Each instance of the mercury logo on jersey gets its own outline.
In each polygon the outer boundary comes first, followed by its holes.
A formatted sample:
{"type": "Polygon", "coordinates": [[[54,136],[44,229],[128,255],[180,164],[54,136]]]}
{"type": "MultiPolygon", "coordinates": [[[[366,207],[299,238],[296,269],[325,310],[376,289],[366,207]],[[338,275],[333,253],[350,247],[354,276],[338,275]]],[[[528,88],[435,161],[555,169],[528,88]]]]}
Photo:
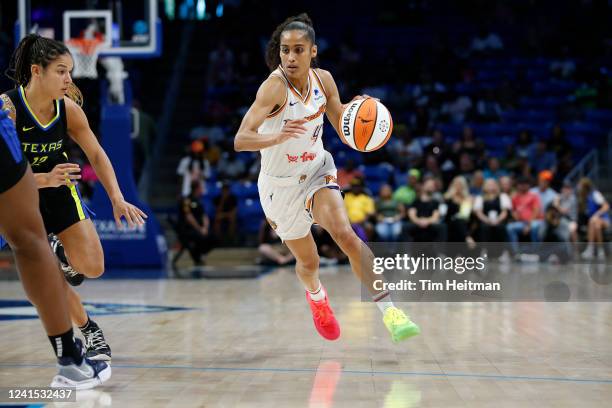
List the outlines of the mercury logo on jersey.
{"type": "Polygon", "coordinates": [[[63,142],[61,138],[59,141],[50,143],[22,143],[22,148],[25,153],[47,153],[57,151],[62,149],[62,144],[63,142]]]}
{"type": "Polygon", "coordinates": [[[313,161],[316,157],[316,153],[306,152],[304,152],[300,155],[294,155],[286,154],[288,162],[291,163],[298,163],[299,159],[302,162],[313,161]]]}
{"type": "Polygon", "coordinates": [[[324,96],[318,89],[314,89],[314,96],[315,94],[314,100],[317,101],[324,97],[324,96]]]}

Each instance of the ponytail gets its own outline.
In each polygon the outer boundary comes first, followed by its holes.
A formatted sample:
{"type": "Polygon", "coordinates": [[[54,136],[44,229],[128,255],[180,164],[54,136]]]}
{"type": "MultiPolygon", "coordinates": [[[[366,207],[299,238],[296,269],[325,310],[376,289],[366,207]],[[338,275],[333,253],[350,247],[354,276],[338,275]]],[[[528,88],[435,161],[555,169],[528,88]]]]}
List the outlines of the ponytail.
{"type": "Polygon", "coordinates": [[[78,87],[73,83],[71,82],[68,86],[68,88],[65,94],[65,96],[69,98],[75,102],[75,103],[81,107],[82,107],[84,102],[84,98],[82,93],[78,87]]]}
{"type": "Polygon", "coordinates": [[[31,78],[31,65],[40,65],[44,69],[53,61],[61,55],[70,54],[68,48],[61,42],[34,34],[29,34],[21,40],[11,57],[8,68],[5,72],[6,76],[15,82],[15,86],[26,86],[29,82],[31,78]]]}

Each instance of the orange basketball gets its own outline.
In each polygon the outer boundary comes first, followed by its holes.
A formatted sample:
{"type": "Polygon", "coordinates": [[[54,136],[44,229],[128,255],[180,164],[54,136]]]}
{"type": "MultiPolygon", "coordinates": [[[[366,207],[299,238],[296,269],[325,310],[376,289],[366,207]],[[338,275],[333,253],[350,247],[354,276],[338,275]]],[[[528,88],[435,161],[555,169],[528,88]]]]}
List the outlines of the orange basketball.
{"type": "Polygon", "coordinates": [[[393,124],[391,115],[387,108],[380,102],[372,98],[355,100],[348,104],[341,115],[339,124],[340,134],[343,141],[353,149],[363,152],[370,152],[379,149],[385,145],[389,138],[392,132],[393,124]]]}

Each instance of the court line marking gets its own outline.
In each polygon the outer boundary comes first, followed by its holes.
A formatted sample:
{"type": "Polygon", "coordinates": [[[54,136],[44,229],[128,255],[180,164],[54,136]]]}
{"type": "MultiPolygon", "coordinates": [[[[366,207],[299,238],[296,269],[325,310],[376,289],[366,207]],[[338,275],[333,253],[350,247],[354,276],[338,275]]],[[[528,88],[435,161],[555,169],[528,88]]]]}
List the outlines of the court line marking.
{"type": "MultiPolygon", "coordinates": [[[[512,375],[481,374],[461,373],[443,373],[421,372],[403,372],[381,371],[349,370],[342,369],[341,373],[345,374],[368,375],[379,375],[402,376],[448,378],[489,379],[494,380],[517,381],[542,381],[583,383],[600,384],[612,384],[612,379],[575,378],[565,377],[530,376],[512,375]]],[[[183,366],[161,365],[141,365],[119,364],[112,364],[112,368],[135,369],[165,369],[186,370],[208,372],[268,372],[291,373],[308,373],[327,372],[323,370],[304,368],[246,368],[230,367],[203,367],[183,366]]],[[[0,363],[0,368],[4,367],[17,368],[55,368],[57,365],[45,364],[20,364],[0,363]]]]}

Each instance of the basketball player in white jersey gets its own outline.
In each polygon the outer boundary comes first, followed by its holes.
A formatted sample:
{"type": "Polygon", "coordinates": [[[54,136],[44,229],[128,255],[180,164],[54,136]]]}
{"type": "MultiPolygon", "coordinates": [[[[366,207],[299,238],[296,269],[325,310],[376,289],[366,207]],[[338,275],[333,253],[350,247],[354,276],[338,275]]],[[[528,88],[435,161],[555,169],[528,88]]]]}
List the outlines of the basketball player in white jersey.
{"type": "Polygon", "coordinates": [[[340,329],[329,303],[327,294],[319,280],[319,257],[310,229],[314,221],[327,231],[349,258],[353,271],[369,291],[383,314],[383,322],[396,342],[418,334],[421,330],[402,311],[394,306],[387,291],[374,290],[373,280],[381,278],[372,273],[373,253],[352,231],[336,179],[336,170],[332,156],[324,150],[322,142],[323,114],[325,114],[338,133],[337,124],[343,109],[335,82],[329,72],[316,68],[317,47],[311,19],[305,14],[290,18],[276,28],[268,45],[266,62],[272,72],[259,89],[255,101],[245,115],[235,138],[235,150],[240,151],[261,151],[261,169],[258,182],[260,200],[268,221],[296,258],[296,271],[306,290],[306,296],[311,308],[315,326],[322,337],[332,341],[339,337],[340,329]]]}

